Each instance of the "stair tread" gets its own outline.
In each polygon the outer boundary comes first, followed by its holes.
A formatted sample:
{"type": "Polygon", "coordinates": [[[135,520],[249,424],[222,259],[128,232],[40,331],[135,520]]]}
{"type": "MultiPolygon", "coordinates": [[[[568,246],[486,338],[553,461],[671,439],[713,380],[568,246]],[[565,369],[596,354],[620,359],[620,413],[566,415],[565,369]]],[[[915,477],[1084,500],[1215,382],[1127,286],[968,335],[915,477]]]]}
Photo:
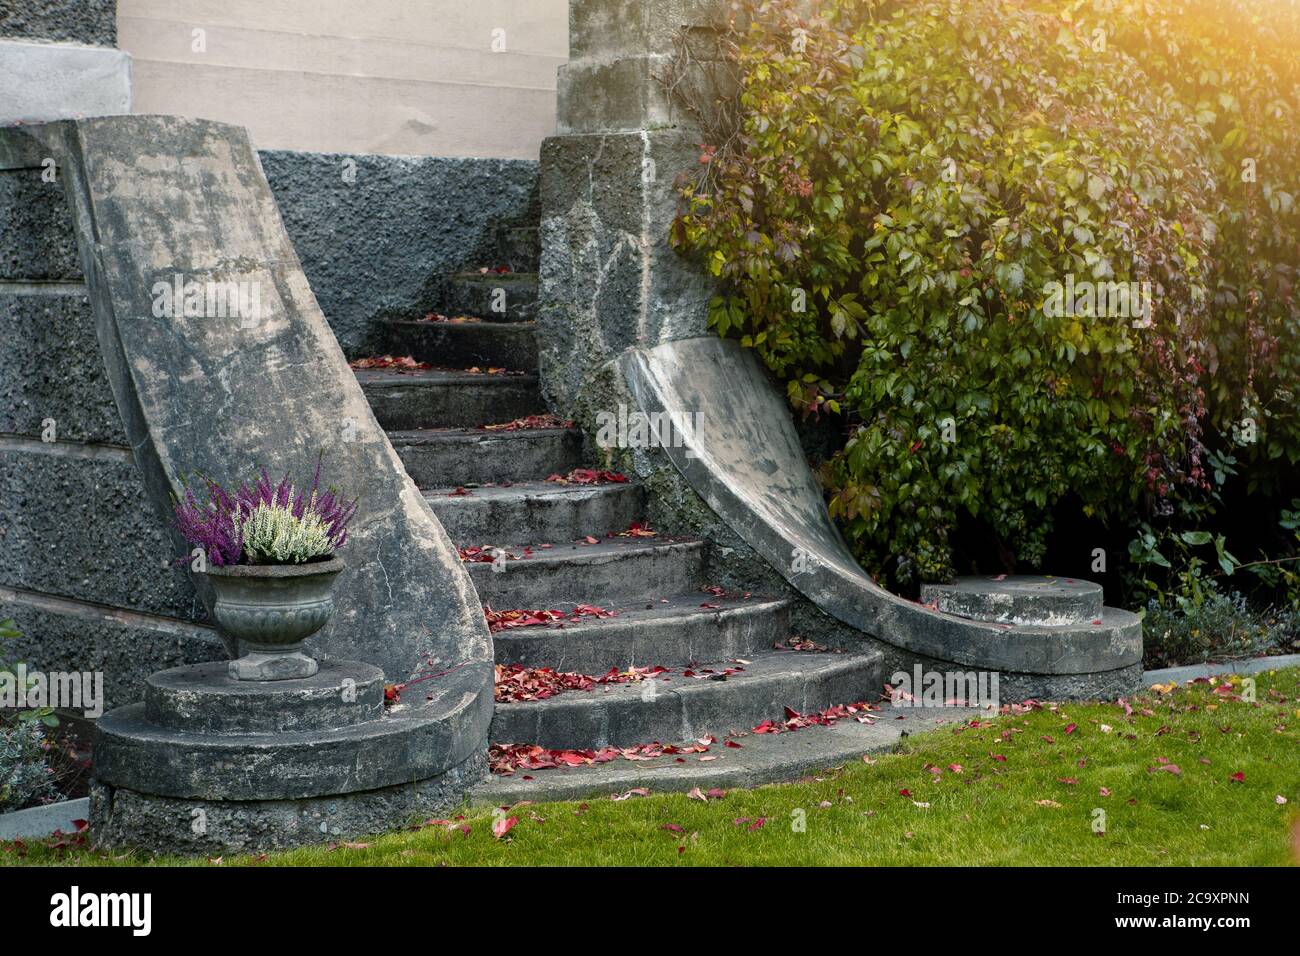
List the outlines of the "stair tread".
{"type": "Polygon", "coordinates": [[[790,781],[858,759],[865,754],[892,751],[904,734],[917,734],[936,727],[960,725],[984,713],[976,708],[893,708],[886,702],[871,723],[843,719],[830,726],[816,726],[779,734],[750,734],[743,738],[741,749],[712,746],[708,755],[714,760],[700,762],[699,755],[688,755],[682,763],[676,754],[636,761],[617,759],[606,763],[535,770],[517,770],[510,776],[493,776],[470,792],[474,804],[505,804],[525,800],[542,801],[582,799],[593,796],[622,792],[641,785],[655,792],[685,792],[697,787],[747,788],[772,783],[790,781]]]}
{"type": "MultiPolygon", "coordinates": [[[[683,676],[683,668],[671,668],[669,672],[652,678],[657,682],[656,695],[700,695],[729,693],[740,684],[751,685],[767,681],[802,677],[811,680],[861,667],[869,667],[878,663],[880,653],[871,650],[837,653],[766,649],[755,652],[741,663],[729,661],[706,663],[692,669],[696,676],[683,676]],[[705,671],[720,673],[726,668],[741,668],[720,681],[705,671]]],[[[598,684],[588,691],[569,691],[544,700],[532,701],[496,702],[497,712],[549,709],[558,710],[604,706],[611,701],[640,702],[644,697],[639,681],[616,684],[598,684]]],[[[871,688],[873,696],[878,696],[882,688],[871,688]]]]}
{"type": "Polygon", "coordinates": [[[435,369],[406,372],[400,372],[381,369],[352,369],[359,383],[364,386],[460,386],[471,384],[487,387],[535,383],[538,377],[532,373],[510,371],[506,374],[473,373],[466,369],[435,369]]]}
{"type": "Polygon", "coordinates": [[[508,560],[507,567],[511,570],[522,565],[550,565],[598,563],[662,551],[667,552],[700,549],[705,544],[701,539],[678,537],[643,538],[608,536],[592,544],[572,542],[555,543],[505,544],[492,543],[479,546],[497,548],[509,552],[514,558],[508,560]],[[532,549],[526,556],[522,551],[526,548],[532,549]]]}
{"type": "Polygon", "coordinates": [[[387,432],[390,442],[396,444],[408,444],[471,443],[489,439],[493,440],[524,439],[540,437],[571,435],[579,436],[581,432],[575,428],[524,428],[509,430],[491,430],[483,428],[444,427],[431,428],[391,430],[387,432]]]}
{"type": "MultiPolygon", "coordinates": [[[[616,612],[616,617],[584,617],[575,621],[567,621],[562,625],[536,626],[498,631],[493,637],[499,640],[562,632],[569,634],[588,631],[616,629],[627,624],[687,617],[695,614],[718,617],[731,613],[765,613],[790,605],[790,599],[762,596],[720,598],[702,591],[663,596],[652,600],[585,602],[616,612]]],[[[564,610],[574,602],[565,602],[557,607],[544,609],[564,610]]],[[[510,609],[497,607],[497,611],[510,609]]]]}
{"type": "Polygon", "coordinates": [[[536,480],[502,485],[469,485],[461,486],[470,493],[466,495],[453,494],[461,489],[457,487],[430,488],[420,489],[427,499],[444,497],[454,500],[467,500],[491,501],[573,497],[577,498],[590,497],[610,494],[637,493],[640,487],[631,482],[614,482],[591,485],[568,484],[536,480]]]}

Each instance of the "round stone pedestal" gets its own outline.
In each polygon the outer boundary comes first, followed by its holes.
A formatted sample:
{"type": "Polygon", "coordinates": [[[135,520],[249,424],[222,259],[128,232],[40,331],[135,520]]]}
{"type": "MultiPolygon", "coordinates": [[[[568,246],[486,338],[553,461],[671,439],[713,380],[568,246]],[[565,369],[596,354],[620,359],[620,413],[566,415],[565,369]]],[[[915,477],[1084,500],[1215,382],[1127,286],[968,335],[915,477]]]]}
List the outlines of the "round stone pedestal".
{"type": "Polygon", "coordinates": [[[156,673],[148,680],[144,701],[106,714],[97,722],[90,825],[98,845],[131,846],[159,853],[219,853],[275,849],[370,834],[403,826],[416,814],[433,815],[452,806],[487,772],[483,742],[473,730],[491,716],[492,695],[481,666],[467,666],[428,685],[424,702],[385,709],[383,671],[366,663],[326,661],[310,679],[269,682],[237,681],[223,662],[187,666],[156,673]]]}
{"type": "Polygon", "coordinates": [[[1002,576],[993,577],[962,577],[950,584],[925,584],[922,589],[922,603],[931,604],[943,612],[980,621],[1013,625],[1050,627],[1085,624],[1103,617],[1103,592],[1100,585],[1079,579],[1034,575],[1002,576]]]}

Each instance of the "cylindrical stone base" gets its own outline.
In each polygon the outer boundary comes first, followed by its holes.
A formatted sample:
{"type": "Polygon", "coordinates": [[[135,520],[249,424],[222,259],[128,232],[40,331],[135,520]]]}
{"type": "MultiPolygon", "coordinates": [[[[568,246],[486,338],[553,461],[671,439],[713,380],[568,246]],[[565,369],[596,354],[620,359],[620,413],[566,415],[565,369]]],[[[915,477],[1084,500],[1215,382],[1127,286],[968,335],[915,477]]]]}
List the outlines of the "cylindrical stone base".
{"type": "Polygon", "coordinates": [[[401,828],[412,822],[444,813],[461,803],[467,790],[487,776],[486,753],[477,754],[439,775],[418,782],[347,794],[290,800],[222,801],[160,797],[94,782],[91,791],[91,830],[96,846],[112,849],[132,848],[159,855],[204,855],[267,851],[356,838],[401,828]]]}

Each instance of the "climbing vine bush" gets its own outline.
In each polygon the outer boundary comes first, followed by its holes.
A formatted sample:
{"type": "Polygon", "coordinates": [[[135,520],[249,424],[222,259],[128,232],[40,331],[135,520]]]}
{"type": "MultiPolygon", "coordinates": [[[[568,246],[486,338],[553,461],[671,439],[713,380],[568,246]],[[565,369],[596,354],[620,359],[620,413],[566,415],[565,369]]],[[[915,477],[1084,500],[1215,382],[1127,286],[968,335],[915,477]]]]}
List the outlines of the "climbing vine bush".
{"type": "Polygon", "coordinates": [[[709,318],[715,330],[755,349],[804,416],[830,416],[844,426],[843,446],[823,467],[832,511],[869,571],[902,586],[953,574],[953,532],[962,521],[990,531],[1010,560],[1031,567],[1042,561],[1055,514],[1067,499],[1093,520],[1129,525],[1140,519],[1197,522],[1214,508],[1228,444],[1250,428],[1255,444],[1232,459],[1260,485],[1276,485],[1300,457],[1294,402],[1300,352],[1294,284],[1300,233],[1291,192],[1297,170],[1296,69],[1272,22],[1227,42],[1222,4],[1168,0],[1033,3],[1008,0],[831,0],[812,18],[796,0],[745,0],[731,51],[740,81],[738,120],[703,148],[700,174],[687,181],[673,239],[722,281],[709,318]],[[1255,158],[1253,182],[1242,178],[1247,155],[1255,158]]]}

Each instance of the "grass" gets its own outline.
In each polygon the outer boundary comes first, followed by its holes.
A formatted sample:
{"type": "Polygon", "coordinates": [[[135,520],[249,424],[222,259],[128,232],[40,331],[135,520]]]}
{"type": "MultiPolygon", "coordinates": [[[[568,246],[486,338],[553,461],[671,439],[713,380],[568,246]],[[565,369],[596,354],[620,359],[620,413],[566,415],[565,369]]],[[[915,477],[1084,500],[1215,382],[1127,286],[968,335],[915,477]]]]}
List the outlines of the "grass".
{"type": "MultiPolygon", "coordinates": [[[[1252,704],[1249,681],[1234,677],[1227,688],[1201,684],[1147,691],[1132,699],[1130,716],[1119,703],[1060,704],[909,737],[898,753],[833,769],[799,783],[732,792],[706,802],[676,794],[516,806],[499,816],[519,821],[501,840],[493,836],[494,811],[467,808],[462,819],[345,844],[222,860],[223,865],[301,866],[774,865],[1284,865],[1300,859],[1300,668],[1256,675],[1252,704]],[[1093,830],[1104,811],[1104,835],[1093,830]]],[[[209,860],[153,860],[35,844],[18,851],[12,844],[0,848],[0,863],[39,865],[211,864],[209,860]]]]}

